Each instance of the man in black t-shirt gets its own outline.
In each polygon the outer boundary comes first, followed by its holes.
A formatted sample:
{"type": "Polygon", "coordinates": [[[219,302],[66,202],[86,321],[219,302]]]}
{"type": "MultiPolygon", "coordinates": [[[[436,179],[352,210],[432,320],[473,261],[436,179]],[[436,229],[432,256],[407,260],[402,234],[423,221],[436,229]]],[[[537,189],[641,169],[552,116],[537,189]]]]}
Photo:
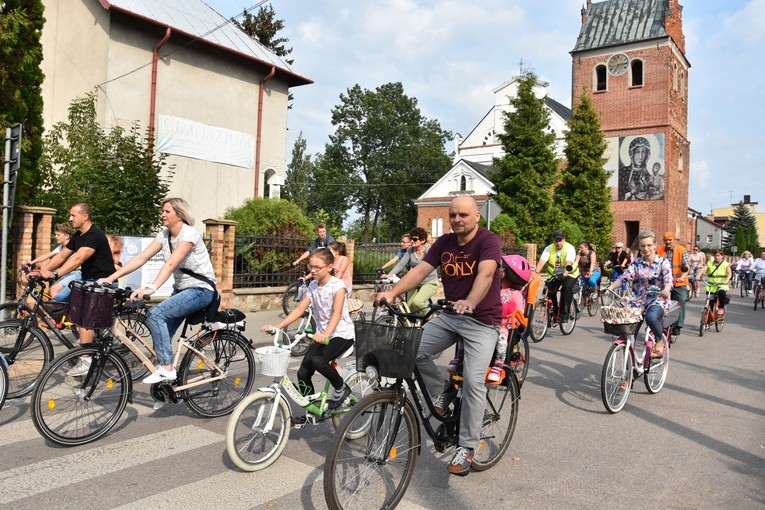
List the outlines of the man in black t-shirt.
{"type": "MultiPolygon", "coordinates": [[[[86,281],[92,281],[109,276],[114,272],[114,265],[111,251],[106,234],[92,224],[92,211],[90,205],[86,203],[77,203],[70,210],[69,221],[78,232],[73,236],[63,250],[51,259],[46,269],[40,270],[41,277],[57,279],[81,266],[82,279],[86,281]]],[[[87,373],[91,361],[89,357],[82,357],[77,365],[67,373],[73,376],[79,376],[87,373]]],[[[94,331],[79,327],[81,345],[92,343],[94,336],[94,331]]]]}

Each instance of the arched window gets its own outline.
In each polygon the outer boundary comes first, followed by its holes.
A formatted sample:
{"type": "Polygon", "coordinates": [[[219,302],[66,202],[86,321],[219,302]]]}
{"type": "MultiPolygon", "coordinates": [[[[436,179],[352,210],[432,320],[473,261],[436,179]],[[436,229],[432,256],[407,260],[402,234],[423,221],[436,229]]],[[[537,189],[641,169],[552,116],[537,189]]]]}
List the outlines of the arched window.
{"type": "Polygon", "coordinates": [[[466,176],[462,175],[460,178],[460,191],[466,191],[467,189],[467,180],[466,176]]]}
{"type": "Polygon", "coordinates": [[[607,91],[607,70],[606,65],[600,64],[595,67],[594,73],[595,85],[595,91],[607,91]]]}
{"type": "Polygon", "coordinates": [[[681,71],[680,76],[680,94],[681,98],[685,98],[685,75],[683,71],[681,71]]]}
{"type": "Polygon", "coordinates": [[[673,65],[673,88],[676,92],[678,89],[678,67],[676,61],[673,65]]]}
{"type": "Polygon", "coordinates": [[[634,59],[630,61],[631,75],[631,86],[643,86],[643,64],[642,60],[634,59]]]}

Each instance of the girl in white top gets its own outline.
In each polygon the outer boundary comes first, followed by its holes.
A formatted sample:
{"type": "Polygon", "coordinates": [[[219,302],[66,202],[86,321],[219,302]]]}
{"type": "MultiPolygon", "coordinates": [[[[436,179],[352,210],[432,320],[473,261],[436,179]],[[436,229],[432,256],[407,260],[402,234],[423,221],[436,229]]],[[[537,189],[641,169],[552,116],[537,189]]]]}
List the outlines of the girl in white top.
{"type": "MultiPolygon", "coordinates": [[[[317,371],[330,381],[335,390],[328,400],[328,408],[334,409],[347,399],[351,391],[337,371],[330,363],[354,344],[355,336],[355,326],[349,315],[346,299],[347,290],[343,281],[332,275],[334,259],[332,252],[326,248],[319,248],[310,254],[308,267],[313,278],[309,285],[306,295],[291,313],[276,326],[266,324],[260,330],[264,332],[274,328],[282,329],[299,319],[310,305],[318,330],[314,335],[313,342],[306,353],[297,374],[299,388],[304,395],[314,394],[312,376],[317,371]]],[[[295,422],[302,421],[296,417],[295,422]]]]}

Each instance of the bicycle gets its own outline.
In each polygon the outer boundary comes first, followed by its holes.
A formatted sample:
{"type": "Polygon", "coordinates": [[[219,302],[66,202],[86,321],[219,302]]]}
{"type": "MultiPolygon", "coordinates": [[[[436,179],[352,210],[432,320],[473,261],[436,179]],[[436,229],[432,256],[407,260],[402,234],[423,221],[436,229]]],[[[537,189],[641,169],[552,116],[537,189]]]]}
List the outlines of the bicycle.
{"type": "MultiPolygon", "coordinates": [[[[147,350],[156,357],[152,346],[142,344],[141,338],[119,314],[128,299],[127,291],[93,283],[83,284],[76,282],[71,292],[81,294],[83,314],[72,312],[71,320],[80,326],[96,331],[94,342],[71,350],[56,358],[41,374],[33,392],[30,406],[33,423],[40,434],[59,446],[77,446],[91,442],[105,435],[117,423],[133,393],[133,382],[129,368],[116,346],[122,344],[153,374],[156,367],[143,350],[147,350]],[[66,373],[82,355],[90,356],[93,361],[84,376],[71,376],[66,373]]],[[[156,402],[155,408],[165,403],[183,401],[190,410],[203,417],[218,417],[229,413],[250,392],[255,376],[255,364],[250,341],[240,333],[244,328],[244,314],[235,310],[220,311],[215,323],[203,322],[191,339],[186,339],[189,317],[185,322],[173,362],[178,378],[170,383],[151,384],[150,393],[156,402]]]]}
{"type": "Polygon", "coordinates": [[[696,277],[692,274],[689,275],[689,280],[688,289],[686,297],[686,302],[690,301],[693,297],[698,297],[698,291],[699,283],[696,277]]]}
{"type": "MultiPolygon", "coordinates": [[[[662,388],[666,380],[669,363],[669,351],[671,343],[671,326],[677,319],[680,307],[678,302],[673,302],[670,311],[662,318],[662,328],[667,340],[661,358],[652,358],[651,355],[656,339],[648,326],[641,342],[637,339],[636,334],[643,322],[643,311],[638,308],[608,306],[601,309],[605,333],[616,335],[605,359],[601,374],[601,397],[606,410],[612,414],[618,413],[625,406],[635,380],[642,376],[647,390],[650,394],[658,393],[662,388]]],[[[613,299],[619,299],[622,304],[628,304],[628,301],[614,293],[613,299]]],[[[659,294],[657,288],[650,293],[659,294]]]]}
{"type": "Polygon", "coordinates": [[[757,311],[758,302],[761,309],[765,308],[765,286],[763,286],[763,277],[755,277],[755,284],[753,289],[754,301],[754,310],[757,311]]]}
{"type": "Polygon", "coordinates": [[[739,285],[742,280],[745,282],[745,278],[742,278],[740,274],[743,271],[737,271],[733,270],[732,273],[730,285],[731,288],[735,288],[739,285]]]}
{"type": "Polygon", "coordinates": [[[557,307],[557,313],[552,312],[555,309],[553,300],[558,299],[557,295],[560,288],[555,292],[550,291],[550,287],[553,283],[562,282],[564,278],[569,278],[560,271],[545,281],[542,298],[539,299],[532,312],[530,337],[536,343],[541,342],[545,337],[549,328],[558,325],[563,335],[570,335],[573,331],[577,321],[578,313],[577,294],[580,290],[575,290],[569,309],[569,320],[565,322],[560,322],[560,316],[561,306],[557,307]]]}
{"type": "MultiPolygon", "coordinates": [[[[422,328],[367,323],[357,324],[356,367],[365,370],[372,379],[389,378],[395,380],[357,402],[343,420],[327,455],[324,467],[324,487],[325,499],[330,509],[373,508],[393,508],[401,501],[411,480],[422,445],[421,432],[422,427],[434,443],[435,449],[440,452],[457,445],[461,407],[462,379],[453,375],[450,380],[457,390],[453,411],[447,411],[443,416],[436,414],[434,406],[415,361],[422,332],[422,328]],[[440,425],[435,429],[429,419],[436,419],[440,425]]],[[[515,374],[507,366],[501,382],[486,384],[487,393],[481,437],[471,467],[479,472],[497,465],[509,446],[517,421],[520,392],[515,374]]],[[[450,306],[442,299],[424,314],[403,314],[390,307],[392,313],[402,315],[411,322],[426,321],[431,312],[450,306]]]]}
{"type": "MultiPolygon", "coordinates": [[[[233,463],[243,471],[253,472],[266,468],[276,461],[283,451],[289,438],[293,412],[289,401],[306,410],[306,424],[316,425],[330,418],[336,430],[340,425],[341,419],[354,404],[373,391],[376,385],[365,372],[357,372],[355,360],[339,366],[345,374],[343,380],[353,390],[346,404],[334,409],[329,409],[327,400],[332,385],[327,380],[322,391],[309,395],[303,395],[287,374],[290,350],[302,340],[297,334],[292,341],[287,331],[275,329],[271,331],[274,336],[274,346],[256,348],[256,353],[261,362],[261,374],[274,377],[272,385],[252,393],[239,403],[232,413],[226,428],[226,450],[233,463]],[[281,336],[287,341],[282,345],[278,341],[281,336]]],[[[338,357],[343,358],[354,352],[352,347],[338,357]]],[[[304,333],[302,335],[312,339],[312,335],[304,333]]],[[[363,434],[363,428],[355,434],[363,434]]],[[[333,366],[338,367],[338,362],[334,361],[333,366]]]]}
{"type": "Polygon", "coordinates": [[[308,283],[307,281],[310,277],[310,273],[306,273],[296,281],[288,285],[283,294],[281,300],[283,312],[287,315],[291,312],[304,297],[308,289],[308,283]]]}
{"type": "Polygon", "coordinates": [[[5,402],[7,396],[8,390],[9,379],[8,374],[8,366],[4,356],[0,351],[0,410],[1,410],[5,402]]]}
{"type": "Polygon", "coordinates": [[[716,331],[720,332],[723,330],[725,319],[722,309],[718,309],[717,304],[717,293],[708,290],[705,302],[705,306],[702,310],[701,318],[699,328],[699,336],[703,337],[704,333],[714,324],[716,331]]]}
{"type": "Polygon", "coordinates": [[[582,307],[586,308],[587,312],[590,317],[595,316],[598,311],[600,304],[600,287],[593,287],[586,284],[586,281],[583,277],[580,282],[581,292],[580,290],[581,299],[580,303],[582,307]]]}
{"type": "MultiPolygon", "coordinates": [[[[735,278],[740,281],[740,296],[744,297],[748,296],[750,292],[749,289],[749,283],[748,274],[752,271],[744,270],[739,272],[737,271],[733,271],[733,275],[734,274],[738,273],[735,278]]],[[[730,288],[734,288],[733,286],[730,288]]]]}
{"type": "MultiPolygon", "coordinates": [[[[374,287],[370,297],[373,302],[373,307],[370,322],[376,322],[379,316],[380,307],[376,302],[376,296],[381,293],[390,291],[399,279],[396,275],[391,275],[387,278],[381,278],[374,281],[374,287]]],[[[393,304],[396,305],[401,301],[401,296],[396,296],[393,304]]],[[[383,275],[382,270],[379,270],[383,275]]]]}

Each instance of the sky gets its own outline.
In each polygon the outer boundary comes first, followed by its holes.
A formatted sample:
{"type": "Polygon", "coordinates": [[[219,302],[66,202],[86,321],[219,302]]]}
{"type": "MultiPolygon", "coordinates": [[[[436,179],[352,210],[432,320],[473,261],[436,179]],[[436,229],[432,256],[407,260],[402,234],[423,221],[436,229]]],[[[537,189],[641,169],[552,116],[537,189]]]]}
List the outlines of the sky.
{"type": "MultiPolygon", "coordinates": [[[[315,83],[292,89],[294,99],[288,120],[288,159],[299,132],[307,141],[309,154],[321,153],[333,132],[331,109],[340,103],[340,96],[356,84],[370,90],[389,82],[402,82],[405,94],[416,99],[424,117],[437,120],[443,129],[466,136],[494,104],[492,89],[519,74],[520,62],[549,84],[548,96],[571,107],[571,52],[581,27],[580,9],[586,0],[484,0],[477,2],[446,0],[270,0],[278,19],[284,20],[285,28],[278,34],[289,39],[286,47],[292,47],[293,69],[315,83]]],[[[761,126],[765,101],[765,0],[679,0],[683,8],[683,27],[686,40],[686,56],[692,65],[688,74],[689,101],[688,135],[691,145],[689,207],[703,213],[741,201],[745,193],[760,204],[759,212],[765,211],[765,174],[763,170],[765,133],[761,126]]],[[[234,17],[259,2],[255,0],[204,0],[225,17],[234,17]]]]}

